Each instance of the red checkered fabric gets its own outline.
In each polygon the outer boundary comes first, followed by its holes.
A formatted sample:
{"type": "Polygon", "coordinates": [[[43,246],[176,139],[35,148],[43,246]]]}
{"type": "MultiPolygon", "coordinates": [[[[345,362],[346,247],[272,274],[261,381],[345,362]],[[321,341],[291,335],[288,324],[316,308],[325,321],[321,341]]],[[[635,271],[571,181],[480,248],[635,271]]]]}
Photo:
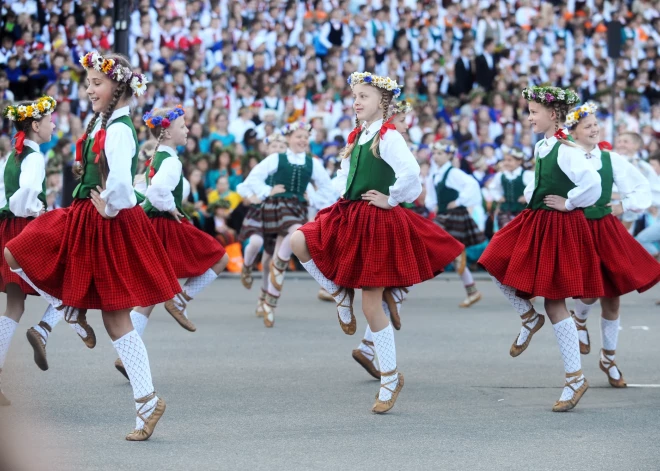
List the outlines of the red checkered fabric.
{"type": "Polygon", "coordinates": [[[399,206],[389,210],[380,209],[363,201],[340,200],[332,206],[319,212],[315,221],[305,224],[300,230],[304,233],[311,256],[322,273],[339,286],[349,288],[376,287],[407,287],[435,277],[464,250],[464,246],[431,221],[399,206]]]}
{"type": "Polygon", "coordinates": [[[503,284],[516,288],[518,297],[527,298],[541,296],[549,299],[584,298],[603,297],[604,291],[600,269],[600,262],[587,220],[581,211],[564,212],[545,210],[524,210],[506,226],[496,233],[479,260],[479,264],[503,284]]]}
{"type": "Polygon", "coordinates": [[[640,292],[646,291],[660,281],[660,263],[653,257],[635,240],[617,218],[610,214],[600,219],[594,220],[587,220],[591,229],[596,249],[601,259],[602,275],[605,292],[605,297],[617,297],[636,290],[640,292]]]}
{"type": "Polygon", "coordinates": [[[31,280],[42,290],[62,300],[65,305],[73,307],[111,311],[158,304],[174,297],[181,289],[159,237],[142,208],[138,206],[120,211],[117,217],[110,219],[102,218],[90,200],[75,200],[70,208],[51,211],[33,221],[22,233],[6,245],[31,280]]]}
{"type": "Polygon", "coordinates": [[[6,285],[10,283],[14,283],[20,286],[21,290],[26,294],[39,296],[37,292],[19,276],[12,272],[4,257],[4,249],[7,243],[20,234],[23,230],[33,219],[24,218],[8,218],[0,220],[0,292],[6,292],[6,285]]]}
{"type": "Polygon", "coordinates": [[[201,275],[220,261],[225,254],[225,249],[215,238],[197,228],[185,219],[181,223],[165,217],[153,217],[151,221],[162,242],[175,273],[178,278],[187,278],[201,275]]]}

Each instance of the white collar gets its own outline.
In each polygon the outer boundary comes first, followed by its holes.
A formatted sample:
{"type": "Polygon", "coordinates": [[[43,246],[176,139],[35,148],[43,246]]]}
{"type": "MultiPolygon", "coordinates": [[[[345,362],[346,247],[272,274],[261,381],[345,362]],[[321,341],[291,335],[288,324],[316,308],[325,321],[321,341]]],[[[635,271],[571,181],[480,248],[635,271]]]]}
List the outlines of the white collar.
{"type": "MultiPolygon", "coordinates": [[[[373,134],[377,132],[381,129],[383,123],[383,119],[378,119],[380,120],[375,121],[370,125],[366,129],[366,134],[369,135],[373,134]]],[[[364,128],[366,123],[362,125],[364,130],[364,128]]]]}
{"type": "Polygon", "coordinates": [[[507,179],[512,180],[518,177],[523,172],[523,168],[524,167],[520,166],[512,172],[506,171],[506,170],[502,172],[507,179]]]}
{"type": "Polygon", "coordinates": [[[25,145],[29,147],[34,151],[40,153],[40,148],[38,144],[34,141],[27,139],[24,140],[24,145],[25,145]]]}
{"type": "Polygon", "coordinates": [[[588,159],[591,158],[596,158],[600,159],[601,157],[601,149],[596,145],[593,150],[589,151],[585,150],[585,155],[588,159]]]}
{"type": "Polygon", "coordinates": [[[121,117],[130,115],[130,108],[127,104],[127,106],[122,107],[115,110],[111,115],[108,121],[109,122],[111,122],[121,117]]]}
{"type": "Polygon", "coordinates": [[[289,148],[288,147],[286,152],[288,156],[289,155],[297,158],[302,159],[306,157],[306,152],[296,153],[295,153],[289,148]]]}
{"type": "Polygon", "coordinates": [[[158,148],[158,152],[165,152],[169,154],[170,156],[179,158],[178,157],[176,150],[168,146],[160,144],[158,148]]]}
{"type": "Polygon", "coordinates": [[[453,165],[450,159],[449,161],[448,161],[440,167],[438,169],[437,174],[439,175],[443,175],[450,169],[448,168],[453,166],[453,165]]]}

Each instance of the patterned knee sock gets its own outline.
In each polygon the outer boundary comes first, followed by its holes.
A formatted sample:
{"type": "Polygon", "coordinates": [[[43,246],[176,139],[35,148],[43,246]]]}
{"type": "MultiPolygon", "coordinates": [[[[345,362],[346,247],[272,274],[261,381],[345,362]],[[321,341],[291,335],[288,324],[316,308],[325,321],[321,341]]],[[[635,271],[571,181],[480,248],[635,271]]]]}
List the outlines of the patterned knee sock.
{"type": "MultiPolygon", "coordinates": [[[[133,330],[114,342],[112,342],[128,374],[133,391],[136,400],[149,395],[154,392],[148,356],[146,348],[141,338],[137,332],[133,330]]],[[[157,397],[155,397],[143,407],[143,410],[151,411],[145,414],[146,417],[150,416],[157,401],[157,397]]],[[[139,430],[144,427],[144,422],[138,417],[136,417],[136,429],[139,430]]],[[[136,410],[140,408],[141,404],[136,403],[136,410]]]]}
{"type": "MultiPolygon", "coordinates": [[[[581,363],[578,334],[575,324],[572,318],[567,318],[553,325],[555,333],[564,364],[565,373],[573,373],[581,370],[581,363]]],[[[567,386],[563,390],[560,399],[562,401],[570,400],[574,394],[573,390],[567,386]]],[[[584,377],[580,373],[580,381],[574,385],[575,389],[581,387],[584,381],[584,377]]],[[[569,381],[575,377],[567,377],[566,380],[569,381]]]]}
{"type": "Polygon", "coordinates": [[[347,307],[340,307],[339,304],[346,300],[343,304],[347,304],[345,289],[341,288],[322,274],[316,265],[314,261],[310,259],[310,261],[301,264],[323,288],[332,295],[338,305],[337,307],[340,318],[345,325],[351,322],[351,310],[347,307]]]}
{"type": "Polygon", "coordinates": [[[53,296],[52,296],[35,286],[34,284],[28,277],[25,273],[22,268],[14,270],[15,269],[9,269],[20,277],[41,295],[48,303],[52,305],[56,308],[62,307],[62,301],[53,296]]]}
{"type": "MultiPolygon", "coordinates": [[[[601,317],[601,337],[603,350],[606,350],[614,352],[617,347],[619,333],[620,319],[612,320],[608,320],[601,317]]],[[[621,375],[616,366],[609,367],[609,375],[614,379],[620,379],[621,375]]],[[[605,360],[614,361],[616,355],[607,355],[601,351],[601,360],[605,360]]]]}
{"type": "Polygon", "coordinates": [[[148,317],[138,311],[132,310],[130,314],[131,320],[135,330],[141,338],[143,337],[146,326],[148,322],[148,317]]]}
{"type": "MultiPolygon", "coordinates": [[[[37,324],[32,327],[41,335],[42,343],[45,345],[50,333],[55,326],[62,320],[63,316],[62,311],[57,310],[51,305],[49,305],[43,315],[41,322],[47,323],[51,330],[46,329],[37,324]]],[[[73,328],[76,324],[71,324],[73,328]]]]}
{"type": "MultiPolygon", "coordinates": [[[[369,342],[373,342],[373,334],[370,327],[367,322],[365,333],[363,339],[369,342]]],[[[361,341],[357,348],[361,350],[365,353],[369,353],[371,356],[372,352],[371,349],[362,342],[361,341]]],[[[382,306],[385,313],[389,320],[390,314],[389,309],[386,302],[382,300],[382,306]]]]}
{"type": "Polygon", "coordinates": [[[207,286],[216,279],[218,275],[217,275],[213,269],[208,269],[205,273],[199,276],[188,279],[184,285],[183,290],[190,298],[194,298],[207,286]]]}
{"type": "MultiPolygon", "coordinates": [[[[505,296],[516,311],[521,317],[533,309],[531,302],[516,296],[516,290],[512,287],[504,285],[491,275],[491,277],[496,285],[505,296]]],[[[521,346],[526,341],[530,331],[523,327],[522,326],[516,344],[521,346]]],[[[532,329],[538,321],[538,315],[535,311],[527,325],[532,329]]]]}
{"type": "MultiPolygon", "coordinates": [[[[398,384],[398,377],[395,371],[397,367],[396,360],[396,351],[394,335],[394,331],[390,323],[386,328],[378,332],[373,332],[373,339],[380,366],[381,373],[395,372],[392,375],[381,375],[381,384],[386,384],[389,389],[394,390],[398,384]]],[[[386,401],[390,399],[392,395],[388,389],[381,387],[379,391],[379,400],[386,401]]]]}
{"type": "Polygon", "coordinates": [[[16,329],[18,325],[16,321],[5,316],[0,316],[0,370],[3,368],[10,345],[16,329]]]}

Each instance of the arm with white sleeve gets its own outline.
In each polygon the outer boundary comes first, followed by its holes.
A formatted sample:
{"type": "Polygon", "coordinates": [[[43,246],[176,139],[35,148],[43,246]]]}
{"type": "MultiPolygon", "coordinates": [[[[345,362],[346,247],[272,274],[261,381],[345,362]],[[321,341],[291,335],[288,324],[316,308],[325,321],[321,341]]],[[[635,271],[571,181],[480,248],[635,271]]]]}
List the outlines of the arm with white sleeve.
{"type": "Polygon", "coordinates": [[[420,168],[415,158],[409,149],[404,139],[401,134],[395,131],[390,131],[385,133],[379,144],[380,157],[394,170],[396,179],[395,183],[389,188],[390,192],[388,200],[388,204],[393,207],[401,203],[412,203],[418,198],[422,191],[421,184],[419,180],[420,168]]]}
{"type": "Polygon", "coordinates": [[[106,204],[105,212],[108,217],[116,217],[120,210],[134,207],[137,203],[132,180],[132,159],[136,151],[132,130],[126,125],[121,122],[108,126],[105,144],[105,153],[109,170],[105,188],[100,195],[106,204]]]}
{"type": "Polygon", "coordinates": [[[38,152],[34,152],[27,155],[21,163],[21,171],[19,179],[19,188],[9,199],[9,210],[17,217],[36,217],[44,208],[44,204],[38,198],[43,190],[43,184],[45,176],[44,156],[38,152]]]}
{"type": "Polygon", "coordinates": [[[602,192],[601,179],[599,174],[584,156],[584,151],[578,148],[567,145],[560,145],[558,152],[558,164],[560,168],[576,186],[576,187],[569,191],[565,206],[568,211],[572,210],[579,207],[584,208],[591,206],[600,198],[602,192]]]}
{"type": "Polygon", "coordinates": [[[459,194],[456,200],[456,205],[468,208],[478,206],[482,203],[482,198],[479,184],[476,179],[459,169],[455,168],[450,168],[446,183],[448,187],[456,190],[459,194]]]}
{"type": "Polygon", "coordinates": [[[176,207],[175,201],[172,192],[176,187],[180,180],[182,172],[182,165],[179,159],[174,157],[168,157],[162,161],[159,169],[151,180],[145,195],[154,207],[160,211],[166,212],[173,211],[176,207]]]}
{"type": "Polygon", "coordinates": [[[438,205],[437,200],[437,196],[434,179],[434,174],[432,171],[426,178],[425,182],[426,190],[425,205],[427,209],[431,212],[435,212],[438,205]]]}
{"type": "Polygon", "coordinates": [[[262,200],[269,196],[273,186],[268,185],[265,183],[268,177],[276,173],[279,163],[279,154],[271,154],[253,168],[244,182],[245,187],[241,191],[250,191],[262,200]]]}
{"type": "Polygon", "coordinates": [[[311,206],[320,210],[336,202],[337,196],[331,180],[327,172],[322,163],[319,159],[314,158],[313,161],[312,182],[316,188],[311,194],[308,191],[309,202],[311,206]]]}
{"type": "Polygon", "coordinates": [[[652,197],[651,188],[649,182],[639,170],[626,159],[615,152],[610,152],[614,181],[621,196],[622,207],[624,211],[631,211],[637,213],[641,213],[650,207],[652,203],[652,197]]]}

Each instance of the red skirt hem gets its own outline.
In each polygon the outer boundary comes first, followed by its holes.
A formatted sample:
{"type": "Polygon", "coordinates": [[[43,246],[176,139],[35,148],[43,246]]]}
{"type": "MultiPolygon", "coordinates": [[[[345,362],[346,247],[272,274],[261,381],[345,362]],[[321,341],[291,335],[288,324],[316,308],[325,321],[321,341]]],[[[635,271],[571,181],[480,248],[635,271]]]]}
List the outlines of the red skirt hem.
{"type": "Polygon", "coordinates": [[[408,287],[432,278],[438,274],[464,250],[464,246],[433,222],[399,206],[389,210],[380,209],[363,201],[342,200],[319,212],[315,220],[301,227],[311,256],[320,271],[329,279],[341,287],[359,289],[365,287],[408,287]]]}
{"type": "Polygon", "coordinates": [[[35,290],[18,275],[12,272],[4,257],[4,250],[7,243],[19,235],[33,219],[12,217],[0,220],[0,291],[6,293],[6,285],[12,283],[17,284],[25,295],[40,296],[35,290]]]}

